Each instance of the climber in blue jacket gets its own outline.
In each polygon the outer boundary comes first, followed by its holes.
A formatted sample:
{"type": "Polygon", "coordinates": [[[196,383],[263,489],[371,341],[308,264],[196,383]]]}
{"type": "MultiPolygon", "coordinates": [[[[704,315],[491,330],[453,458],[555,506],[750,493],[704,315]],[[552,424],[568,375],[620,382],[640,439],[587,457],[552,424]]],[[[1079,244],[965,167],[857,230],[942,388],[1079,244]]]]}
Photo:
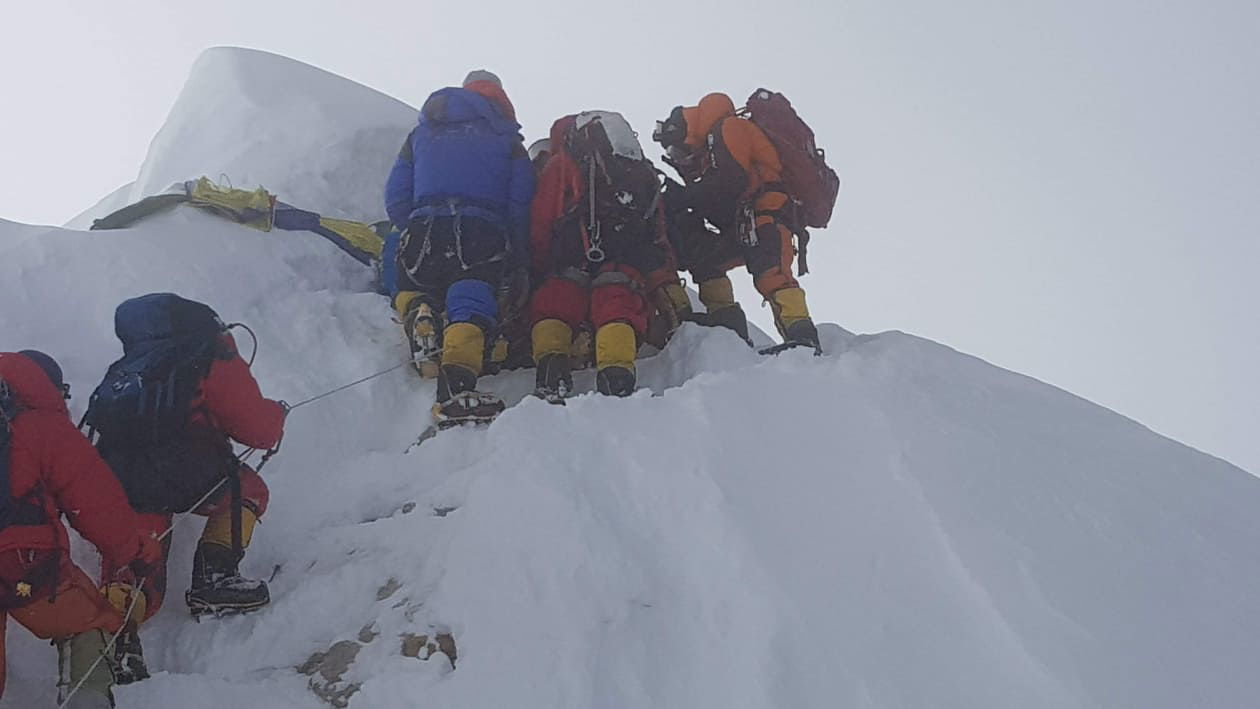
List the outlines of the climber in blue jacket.
{"type": "MultiPolygon", "coordinates": [[[[501,322],[499,291],[513,291],[504,301],[522,303],[528,296],[525,276],[528,259],[529,210],[534,191],[534,174],[512,106],[497,76],[487,71],[471,71],[460,88],[443,88],[431,94],[421,110],[418,123],[404,143],[387,181],[385,198],[388,217],[404,234],[397,256],[399,290],[393,304],[404,323],[417,369],[422,375],[438,377],[439,407],[465,393],[474,393],[485,355],[485,342],[501,322]]],[[[473,405],[467,398],[447,406],[446,415],[460,416],[459,405],[473,405]]]]}

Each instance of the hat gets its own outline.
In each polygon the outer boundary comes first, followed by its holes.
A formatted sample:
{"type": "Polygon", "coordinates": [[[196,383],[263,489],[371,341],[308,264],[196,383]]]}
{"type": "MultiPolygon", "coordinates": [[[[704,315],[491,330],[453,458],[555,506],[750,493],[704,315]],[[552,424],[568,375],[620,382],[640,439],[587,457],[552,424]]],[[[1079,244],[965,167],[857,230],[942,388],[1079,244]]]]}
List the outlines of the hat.
{"type": "Polygon", "coordinates": [[[501,79],[495,74],[487,70],[481,69],[477,69],[469,72],[464,79],[462,86],[466,87],[472,83],[484,81],[489,82],[501,89],[503,88],[501,79]]]}
{"type": "Polygon", "coordinates": [[[18,354],[26,357],[36,363],[45,374],[53,385],[59,390],[63,391],[65,390],[62,370],[58,363],[50,356],[40,351],[34,350],[22,350],[18,354]]]}

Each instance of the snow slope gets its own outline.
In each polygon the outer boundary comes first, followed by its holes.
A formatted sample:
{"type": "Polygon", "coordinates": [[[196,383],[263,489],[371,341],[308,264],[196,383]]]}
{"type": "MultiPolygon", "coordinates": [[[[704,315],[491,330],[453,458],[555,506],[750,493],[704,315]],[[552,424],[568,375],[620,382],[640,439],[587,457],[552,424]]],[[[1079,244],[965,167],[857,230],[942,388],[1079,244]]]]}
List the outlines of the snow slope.
{"type": "MultiPolygon", "coordinates": [[[[1248,707],[1260,693],[1254,658],[1260,655],[1260,480],[1073,395],[901,332],[854,336],[830,324],[821,329],[828,356],[758,357],[728,333],[686,326],[663,353],[642,363],[643,392],[625,401],[585,395],[560,408],[525,398],[532,372],[490,378],[485,385],[519,403],[486,431],[452,431],[404,454],[427,419],[434,388],[403,369],[293,411],[283,450],[265,470],[274,501],[244,566],[247,573],[271,578],[274,605],[255,615],[194,624],[180,603],[200,522],[187,517],[176,527],[169,603],[143,633],[154,679],[119,691],[120,708],[222,709],[225,703],[284,709],[327,707],[323,697],[360,709],[416,707],[837,707],[1248,707]],[[453,637],[457,661],[430,654],[421,638],[453,637]]],[[[370,293],[369,272],[319,237],[301,232],[258,233],[190,210],[176,210],[127,230],[89,233],[0,222],[0,296],[4,350],[36,346],[57,355],[75,387],[74,415],[119,348],[112,334],[112,309],[127,296],[168,289],[212,303],[227,320],[247,322],[261,337],[256,372],[267,394],[296,403],[404,361],[407,352],[385,299],[370,293]]],[[[232,156],[204,149],[261,126],[308,119],[295,104],[366,105],[358,86],[265,53],[213,49],[200,63],[141,174],[156,187],[231,164],[301,206],[326,209],[330,183],[279,147],[232,156]],[[285,191],[309,190],[309,204],[285,191]],[[269,74],[279,85],[250,84],[269,74]]],[[[9,623],[9,687],[0,707],[52,707],[55,660],[50,647],[9,623]]],[[[299,131],[303,145],[326,145],[322,165],[346,164],[359,150],[349,135],[383,134],[393,115],[337,109],[299,131]]],[[[380,194],[358,184],[341,191],[349,215],[375,211],[380,194]]],[[[79,547],[75,557],[91,569],[92,551],[79,547]]]]}
{"type": "Polygon", "coordinates": [[[256,50],[222,47],[204,51],[194,64],[187,81],[164,124],[153,141],[135,182],[70,222],[71,227],[85,228],[112,210],[165,190],[172,184],[204,175],[242,187],[263,186],[286,202],[330,216],[369,221],[385,218],[381,198],[386,175],[405,136],[416,120],[416,110],[377,91],[297,61],[256,50]]]}
{"type": "MultiPolygon", "coordinates": [[[[433,388],[401,370],[294,412],[283,452],[266,471],[275,499],[245,569],[273,579],[274,606],[256,615],[194,625],[178,603],[198,525],[190,519],[176,530],[171,603],[144,633],[155,679],[120,691],[121,707],[221,707],[224,696],[268,707],[321,707],[296,668],[335,644],[367,640],[341,681],[361,685],[350,707],[411,707],[418,700],[459,707],[1189,707],[1244,707],[1260,690],[1251,662],[1260,650],[1259,480],[1072,395],[900,332],[856,337],[827,325],[827,357],[759,358],[726,333],[687,327],[663,354],[642,364],[647,391],[625,401],[587,395],[562,408],[525,399],[487,431],[453,431],[403,455],[425,419],[433,388]],[[424,662],[401,655],[403,636],[450,632],[458,648],[457,670],[440,657],[424,662]]],[[[129,231],[88,233],[0,224],[0,273],[7,348],[35,346],[59,355],[76,390],[76,415],[88,389],[119,351],[111,332],[111,308],[124,297],[163,288],[211,301],[226,318],[252,324],[262,339],[256,370],[267,391],[294,403],[405,359],[386,299],[367,293],[368,272],[324,241],[296,232],[261,234],[190,211],[176,212],[129,231]]],[[[48,706],[54,666],[48,647],[17,628],[10,629],[10,690],[0,707],[48,706]]],[[[487,385],[517,400],[530,384],[527,372],[491,379],[487,385]]]]}

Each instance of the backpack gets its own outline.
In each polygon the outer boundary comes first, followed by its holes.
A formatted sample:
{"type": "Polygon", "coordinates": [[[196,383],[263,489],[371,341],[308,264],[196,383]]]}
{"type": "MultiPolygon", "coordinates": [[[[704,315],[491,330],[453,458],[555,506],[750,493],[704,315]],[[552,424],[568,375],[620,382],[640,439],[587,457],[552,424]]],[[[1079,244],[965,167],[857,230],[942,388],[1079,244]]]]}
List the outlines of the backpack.
{"type": "Polygon", "coordinates": [[[128,300],[119,305],[115,314],[115,331],[124,348],[124,356],[112,364],[90,398],[85,420],[91,431],[110,444],[154,444],[166,441],[184,431],[192,411],[192,402],[219,348],[219,338],[227,330],[215,312],[206,305],[168,293],[155,293],[128,300]]]}
{"type": "Polygon", "coordinates": [[[12,526],[40,525],[48,523],[43,508],[27,499],[14,498],[11,491],[11,452],[12,424],[20,412],[20,407],[15,395],[5,380],[0,379],[0,532],[12,526]]]}
{"type": "Polygon", "coordinates": [[[125,301],[115,311],[115,330],[124,347],[124,356],[112,364],[91,397],[84,420],[100,454],[115,473],[133,507],[141,513],[187,512],[201,497],[240,467],[227,436],[209,426],[189,425],[200,387],[216,357],[227,356],[219,340],[227,328],[209,306],[168,293],[155,293],[125,301]]]}
{"type": "MultiPolygon", "coordinates": [[[[57,586],[57,575],[62,551],[55,549],[24,550],[19,554],[5,554],[0,560],[0,613],[27,606],[47,596],[57,586]]],[[[12,423],[20,413],[20,406],[6,381],[0,378],[0,531],[16,526],[39,526],[48,524],[48,517],[42,506],[28,498],[23,499],[13,498],[10,488],[12,423]]]]}
{"type": "Polygon", "coordinates": [[[607,249],[634,241],[655,241],[660,199],[660,183],[654,166],[645,158],[636,134],[621,114],[607,111],[588,111],[579,114],[565,137],[565,149],[581,170],[584,186],[583,200],[574,208],[581,221],[584,252],[592,263],[604,261],[607,249]]]}
{"type": "Polygon", "coordinates": [[[746,111],[749,119],[765,133],[777,151],[782,165],[782,181],[787,191],[798,204],[801,227],[825,228],[830,220],[840,187],[840,180],[836,172],[827,165],[824,151],[816,146],[813,131],[798,115],[784,95],[761,88],[748,98],[746,111]]]}

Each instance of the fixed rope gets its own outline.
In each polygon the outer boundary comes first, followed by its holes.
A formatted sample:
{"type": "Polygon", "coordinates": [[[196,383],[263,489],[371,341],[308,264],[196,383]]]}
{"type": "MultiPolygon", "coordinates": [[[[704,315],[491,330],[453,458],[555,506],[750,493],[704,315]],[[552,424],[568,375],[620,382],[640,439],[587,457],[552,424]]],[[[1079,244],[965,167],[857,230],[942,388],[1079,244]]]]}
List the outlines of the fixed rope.
{"type": "MultiPolygon", "coordinates": [[[[142,595],[141,589],[146,579],[137,578],[131,601],[124,614],[121,628],[110,637],[100,655],[58,704],[58,709],[64,709],[85,683],[113,651],[118,640],[126,630],[142,595]]],[[[286,405],[289,411],[312,403],[380,377],[411,364],[409,360],[291,405],[286,405]]],[[[196,509],[205,503],[229,481],[231,477],[225,477],[214,486],[189,509],[196,509]]],[[[279,444],[264,453],[254,472],[259,472],[279,450],[279,444]]],[[[160,543],[172,533],[181,518],[177,516],[172,522],[156,539],[160,543]]],[[[259,449],[251,448],[236,457],[240,464],[244,465],[259,449]]]]}

